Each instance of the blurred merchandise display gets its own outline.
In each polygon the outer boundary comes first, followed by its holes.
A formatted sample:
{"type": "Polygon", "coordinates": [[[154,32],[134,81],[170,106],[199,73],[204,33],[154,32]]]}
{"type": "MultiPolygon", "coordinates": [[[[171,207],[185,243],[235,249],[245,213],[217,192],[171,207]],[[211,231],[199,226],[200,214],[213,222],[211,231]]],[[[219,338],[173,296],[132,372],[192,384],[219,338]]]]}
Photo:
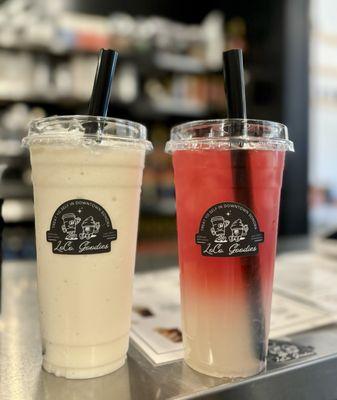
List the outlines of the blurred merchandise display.
{"type": "Polygon", "coordinates": [[[0,194],[6,198],[5,207],[8,223],[32,220],[32,204],[25,201],[32,198],[29,164],[27,154],[20,144],[30,120],[48,115],[85,113],[92,88],[98,48],[116,48],[120,54],[116,74],[110,115],[141,121],[148,126],[150,137],[155,145],[155,151],[149,155],[145,171],[141,206],[142,210],[140,235],[146,238],[153,236],[164,236],[171,237],[175,235],[175,208],[172,167],[170,160],[163,150],[171,126],[186,119],[223,117],[225,107],[222,74],[222,51],[229,46],[239,46],[247,49],[245,21],[237,17],[228,21],[225,26],[223,12],[211,10],[198,25],[178,22],[159,16],[140,17],[118,12],[106,16],[80,13],[66,10],[66,1],[46,2],[39,0],[7,0],[0,5],[0,194]],[[13,199],[21,199],[18,204],[13,199]],[[155,220],[159,215],[163,220],[155,220]]]}
{"type": "Polygon", "coordinates": [[[15,198],[28,198],[32,196],[32,191],[30,179],[28,153],[21,147],[21,140],[24,135],[28,123],[33,119],[45,116],[44,110],[37,107],[29,108],[26,104],[20,103],[16,103],[4,109],[0,114],[0,198],[4,199],[15,198]]]}
{"type": "Polygon", "coordinates": [[[60,53],[72,50],[79,50],[89,52],[94,52],[101,47],[118,48],[122,54],[146,53],[151,50],[180,54],[191,58],[191,63],[198,61],[200,65],[210,69],[219,69],[221,65],[221,53],[225,47],[224,38],[224,24],[222,12],[212,11],[200,25],[185,24],[176,22],[159,16],[147,17],[136,17],[123,13],[114,13],[107,17],[103,16],[84,14],[65,11],[63,1],[47,2],[28,0],[7,0],[0,8],[0,45],[6,47],[31,48],[40,49],[44,48],[56,53],[60,53]]]}
{"type": "Polygon", "coordinates": [[[142,209],[144,213],[151,214],[158,214],[168,216],[175,215],[175,201],[174,196],[173,173],[170,157],[164,151],[164,145],[169,136],[169,129],[164,125],[160,124],[156,124],[150,127],[150,138],[154,146],[154,150],[148,154],[147,158],[146,167],[144,171],[142,195],[142,209]]]}
{"type": "MultiPolygon", "coordinates": [[[[225,47],[224,17],[220,11],[211,11],[200,25],[183,24],[156,16],[144,18],[117,13],[107,17],[63,11],[62,2],[43,4],[39,1],[25,0],[7,0],[0,8],[0,38],[0,65],[2,73],[0,84],[0,101],[20,101],[44,103],[72,103],[87,102],[92,86],[92,78],[96,60],[96,50],[101,47],[117,48],[121,54],[121,61],[118,68],[114,100],[124,104],[131,104],[138,100],[141,105],[148,100],[146,107],[153,106],[154,112],[191,116],[207,114],[211,110],[223,109],[223,93],[221,79],[214,74],[221,71],[221,54],[225,47]]],[[[234,20],[228,25],[231,27],[230,40],[237,35],[240,40],[244,40],[244,22],[240,22],[241,29],[234,29],[239,24],[234,20]]],[[[138,111],[143,113],[143,107],[139,106],[138,111]]]]}
{"type": "Polygon", "coordinates": [[[152,107],[156,110],[162,111],[166,109],[169,112],[180,114],[186,114],[195,115],[200,117],[211,112],[223,111],[225,107],[225,102],[224,93],[221,76],[203,75],[174,75],[168,78],[163,79],[153,78],[147,80],[145,86],[145,93],[151,101],[152,107]]]}
{"type": "MultiPolygon", "coordinates": [[[[52,60],[48,57],[24,52],[13,52],[9,50],[0,50],[0,66],[2,73],[2,78],[0,82],[0,101],[21,101],[43,103],[87,103],[92,87],[92,78],[95,70],[96,56],[90,55],[77,54],[64,58],[52,60]]],[[[114,96],[113,100],[123,104],[134,104],[137,100],[139,104],[144,104],[143,100],[149,100],[154,110],[164,113],[176,113],[191,116],[200,114],[200,116],[211,111],[222,111],[224,107],[224,96],[220,74],[209,74],[205,73],[191,74],[177,73],[157,74],[154,67],[147,72],[138,71],[136,63],[122,60],[117,70],[114,96]]]]}
{"type": "Polygon", "coordinates": [[[3,234],[3,257],[5,260],[20,259],[36,259],[35,242],[34,244],[35,234],[33,227],[16,225],[5,226],[3,234]]]}

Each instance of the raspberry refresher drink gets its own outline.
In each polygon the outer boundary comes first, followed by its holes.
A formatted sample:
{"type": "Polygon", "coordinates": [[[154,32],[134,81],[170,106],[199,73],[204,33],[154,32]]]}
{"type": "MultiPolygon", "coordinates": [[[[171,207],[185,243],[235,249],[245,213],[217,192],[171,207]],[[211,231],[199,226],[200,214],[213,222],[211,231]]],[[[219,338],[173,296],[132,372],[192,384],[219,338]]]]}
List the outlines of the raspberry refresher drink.
{"type": "Polygon", "coordinates": [[[220,120],[216,121],[199,121],[174,128],[167,149],[173,153],[173,159],[176,193],[177,219],[185,361],[195,370],[213,376],[235,378],[253,375],[264,369],[269,328],[274,265],[276,246],[280,194],[286,149],[292,149],[292,143],[287,140],[287,130],[283,125],[261,121],[237,120],[220,120]]]}

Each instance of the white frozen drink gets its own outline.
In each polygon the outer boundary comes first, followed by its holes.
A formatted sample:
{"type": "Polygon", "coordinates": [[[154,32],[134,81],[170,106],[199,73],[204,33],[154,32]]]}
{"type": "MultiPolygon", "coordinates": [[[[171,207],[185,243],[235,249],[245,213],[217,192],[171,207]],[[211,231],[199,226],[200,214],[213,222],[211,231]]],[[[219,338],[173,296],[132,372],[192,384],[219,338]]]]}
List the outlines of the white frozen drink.
{"type": "Polygon", "coordinates": [[[124,364],[128,347],[132,296],[132,282],[134,270],[140,195],[145,152],[150,145],[146,140],[145,128],[140,125],[104,118],[104,130],[113,129],[97,139],[92,134],[87,136],[82,132],[68,131],[73,119],[84,124],[86,117],[63,117],[61,125],[56,125],[61,118],[48,118],[40,122],[41,133],[36,133],[39,122],[33,124],[26,142],[30,146],[34,195],[40,314],[44,356],[43,367],[49,372],[69,378],[87,378],[99,376],[112,372],[124,364]]]}

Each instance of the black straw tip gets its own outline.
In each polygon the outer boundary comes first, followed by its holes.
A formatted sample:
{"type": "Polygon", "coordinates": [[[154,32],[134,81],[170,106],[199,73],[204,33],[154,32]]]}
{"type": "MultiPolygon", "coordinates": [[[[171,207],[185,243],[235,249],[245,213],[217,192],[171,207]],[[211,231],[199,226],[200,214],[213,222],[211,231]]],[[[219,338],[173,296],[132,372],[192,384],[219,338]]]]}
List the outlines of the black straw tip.
{"type": "Polygon", "coordinates": [[[101,49],[98,57],[98,61],[94,83],[91,97],[88,110],[88,115],[101,116],[105,116],[107,115],[110,98],[111,90],[111,86],[115,71],[118,56],[118,52],[114,50],[108,49],[101,49]]]}
{"type": "Polygon", "coordinates": [[[224,78],[225,82],[225,89],[227,101],[228,117],[231,118],[239,118],[244,119],[247,117],[246,110],[246,103],[245,90],[244,77],[243,58],[242,49],[231,49],[223,53],[224,78]]]}

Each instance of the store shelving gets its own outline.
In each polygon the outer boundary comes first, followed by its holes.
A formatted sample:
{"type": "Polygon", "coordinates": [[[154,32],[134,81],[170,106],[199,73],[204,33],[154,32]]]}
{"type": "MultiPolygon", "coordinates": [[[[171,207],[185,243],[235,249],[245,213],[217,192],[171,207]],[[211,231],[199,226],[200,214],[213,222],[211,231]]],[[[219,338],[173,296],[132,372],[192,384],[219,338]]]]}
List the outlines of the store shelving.
{"type": "MultiPolygon", "coordinates": [[[[32,39],[29,27],[27,35],[15,30],[11,40],[0,36],[0,64],[3,68],[3,78],[0,82],[0,119],[2,110],[6,112],[17,103],[25,104],[30,110],[38,109],[46,115],[65,114],[85,114],[91,90],[98,47],[118,48],[119,58],[109,115],[143,122],[148,128],[149,139],[156,140],[158,125],[162,131],[159,148],[169,138],[169,127],[184,120],[215,117],[223,114],[223,103],[219,102],[216,87],[220,86],[222,95],[221,62],[217,64],[207,48],[211,41],[213,49],[217,41],[220,55],[223,47],[223,17],[221,12],[215,12],[198,25],[191,25],[173,21],[160,17],[141,18],[130,16],[99,16],[70,13],[59,14],[55,20],[46,14],[43,21],[44,26],[49,23],[52,29],[48,34],[52,34],[52,41],[34,34],[32,39]],[[124,24],[121,29],[120,20],[132,25],[132,35],[128,34],[124,24]],[[220,32],[213,39],[215,25],[220,32]],[[7,57],[12,60],[6,65],[7,57]]],[[[147,167],[152,175],[149,181],[144,175],[142,214],[148,220],[157,216],[171,220],[170,227],[175,214],[174,206],[173,173],[170,160],[162,164],[162,153],[155,151],[147,167]],[[146,191],[151,192],[151,201],[147,203],[146,191]]],[[[13,197],[31,196],[26,186],[24,193],[19,193],[11,187],[13,197]]],[[[15,133],[20,141],[27,127],[22,126],[21,132],[15,133]]],[[[35,15],[34,7],[28,11],[35,15]]],[[[23,23],[23,32],[26,27],[23,23]]]]}

